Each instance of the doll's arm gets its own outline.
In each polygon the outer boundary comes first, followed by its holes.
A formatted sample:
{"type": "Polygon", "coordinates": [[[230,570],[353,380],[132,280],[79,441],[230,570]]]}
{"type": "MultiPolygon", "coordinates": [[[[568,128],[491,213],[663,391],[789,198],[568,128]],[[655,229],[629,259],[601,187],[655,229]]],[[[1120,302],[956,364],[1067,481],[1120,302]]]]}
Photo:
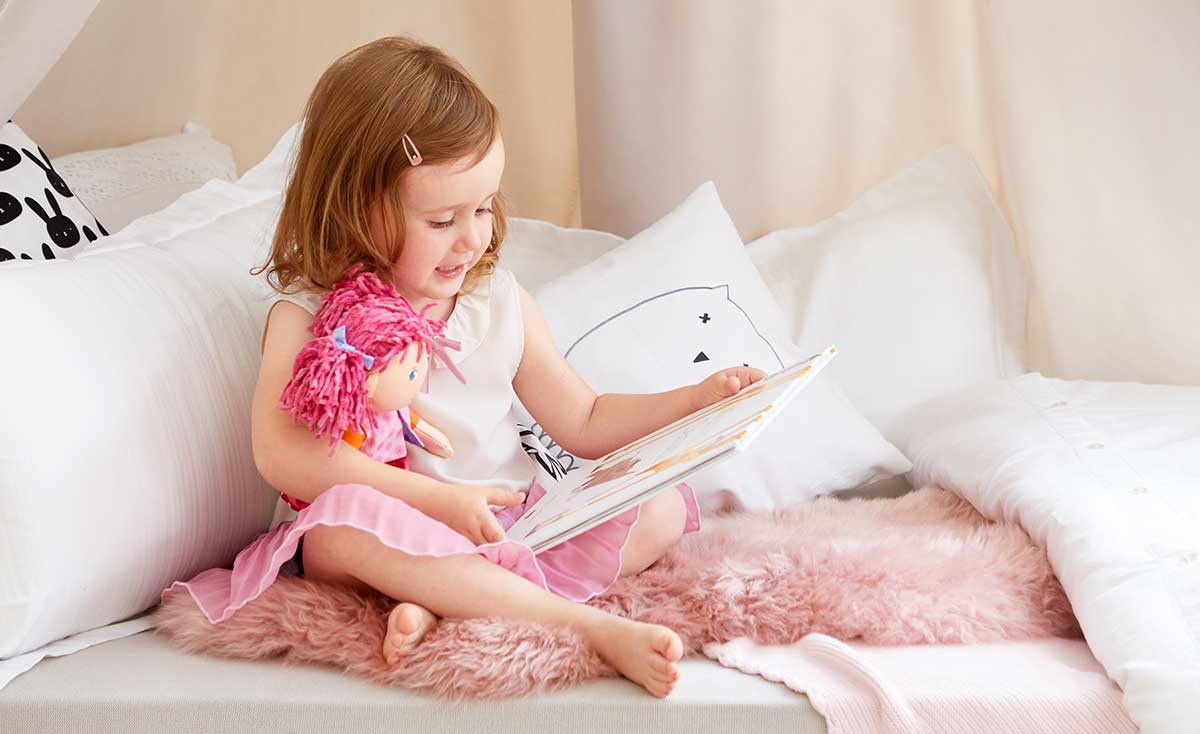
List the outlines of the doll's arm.
{"type": "Polygon", "coordinates": [[[443,433],[427,421],[422,419],[410,409],[410,427],[424,448],[431,453],[442,458],[450,458],[454,456],[454,452],[449,440],[443,433]]]}

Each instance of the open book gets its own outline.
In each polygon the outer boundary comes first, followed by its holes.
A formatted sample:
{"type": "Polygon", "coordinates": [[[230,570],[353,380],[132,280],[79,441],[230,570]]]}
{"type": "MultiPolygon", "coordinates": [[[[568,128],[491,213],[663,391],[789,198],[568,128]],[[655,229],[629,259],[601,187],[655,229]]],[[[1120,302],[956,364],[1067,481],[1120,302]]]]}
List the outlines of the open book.
{"type": "Polygon", "coordinates": [[[548,493],[507,530],[507,538],[527,544],[536,553],[563,542],[643,502],[661,490],[676,485],[692,473],[748,448],[774,417],[837,355],[832,345],[820,353],[746,387],[739,392],[593,461],[583,461],[582,466],[558,481],[539,471],[538,481],[548,493]]]}

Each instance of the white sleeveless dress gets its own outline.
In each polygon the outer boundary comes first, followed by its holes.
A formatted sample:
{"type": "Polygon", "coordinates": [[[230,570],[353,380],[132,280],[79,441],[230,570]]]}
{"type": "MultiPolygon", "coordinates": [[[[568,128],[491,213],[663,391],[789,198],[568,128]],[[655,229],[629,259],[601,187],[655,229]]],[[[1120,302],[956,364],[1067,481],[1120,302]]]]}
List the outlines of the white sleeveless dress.
{"type": "MultiPolygon", "coordinates": [[[[316,525],[347,524],[373,534],[385,545],[413,555],[478,554],[565,598],[581,602],[607,589],[620,574],[620,553],[638,516],[637,507],[536,556],[526,545],[508,540],[478,546],[404,502],[360,484],[338,484],[324,491],[307,507],[297,513],[281,500],[273,527],[240,552],[232,569],[209,569],[182,585],[191,593],[211,623],[221,622],[263,592],[293,555],[303,534],[316,525]]],[[[420,393],[410,408],[445,434],[454,448],[454,457],[442,459],[415,445],[408,447],[409,469],[448,483],[495,486],[528,493],[525,504],[496,512],[505,530],[545,493],[534,481],[535,467],[521,445],[513,412],[515,394],[511,386],[523,353],[524,335],[519,288],[511,272],[499,268],[469,293],[460,294],[447,321],[446,337],[461,342],[461,349],[448,354],[467,379],[463,386],[443,364],[431,365],[428,393],[420,393]]],[[[688,511],[685,533],[699,529],[699,509],[690,487],[678,486],[688,511]]],[[[306,293],[278,297],[315,313],[324,293],[306,293]]]]}

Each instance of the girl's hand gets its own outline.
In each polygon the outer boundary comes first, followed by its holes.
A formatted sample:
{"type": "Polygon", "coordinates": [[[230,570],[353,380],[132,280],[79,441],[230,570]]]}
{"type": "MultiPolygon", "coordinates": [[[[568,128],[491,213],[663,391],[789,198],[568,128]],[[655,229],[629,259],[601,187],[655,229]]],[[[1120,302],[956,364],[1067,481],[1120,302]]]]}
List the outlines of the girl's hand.
{"type": "Polygon", "coordinates": [[[504,540],[504,531],[488,505],[513,506],[525,501],[525,492],[514,493],[500,488],[470,485],[445,484],[427,498],[418,509],[430,517],[446,525],[477,545],[504,540]]]}
{"type": "Polygon", "coordinates": [[[767,373],[755,368],[743,366],[724,369],[713,374],[693,387],[695,395],[695,411],[706,407],[736,393],[743,388],[765,378],[767,373]]]}

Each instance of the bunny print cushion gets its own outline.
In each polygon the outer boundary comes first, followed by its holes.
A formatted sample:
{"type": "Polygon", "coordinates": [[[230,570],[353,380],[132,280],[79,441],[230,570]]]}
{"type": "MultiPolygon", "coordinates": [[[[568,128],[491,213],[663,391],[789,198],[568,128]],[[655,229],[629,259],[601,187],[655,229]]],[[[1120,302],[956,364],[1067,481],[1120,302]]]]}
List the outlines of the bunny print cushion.
{"type": "Polygon", "coordinates": [[[12,260],[37,260],[70,258],[107,233],[88,209],[72,192],[66,181],[56,172],[44,151],[26,135],[17,124],[10,121],[0,127],[0,264],[12,260]]]}

